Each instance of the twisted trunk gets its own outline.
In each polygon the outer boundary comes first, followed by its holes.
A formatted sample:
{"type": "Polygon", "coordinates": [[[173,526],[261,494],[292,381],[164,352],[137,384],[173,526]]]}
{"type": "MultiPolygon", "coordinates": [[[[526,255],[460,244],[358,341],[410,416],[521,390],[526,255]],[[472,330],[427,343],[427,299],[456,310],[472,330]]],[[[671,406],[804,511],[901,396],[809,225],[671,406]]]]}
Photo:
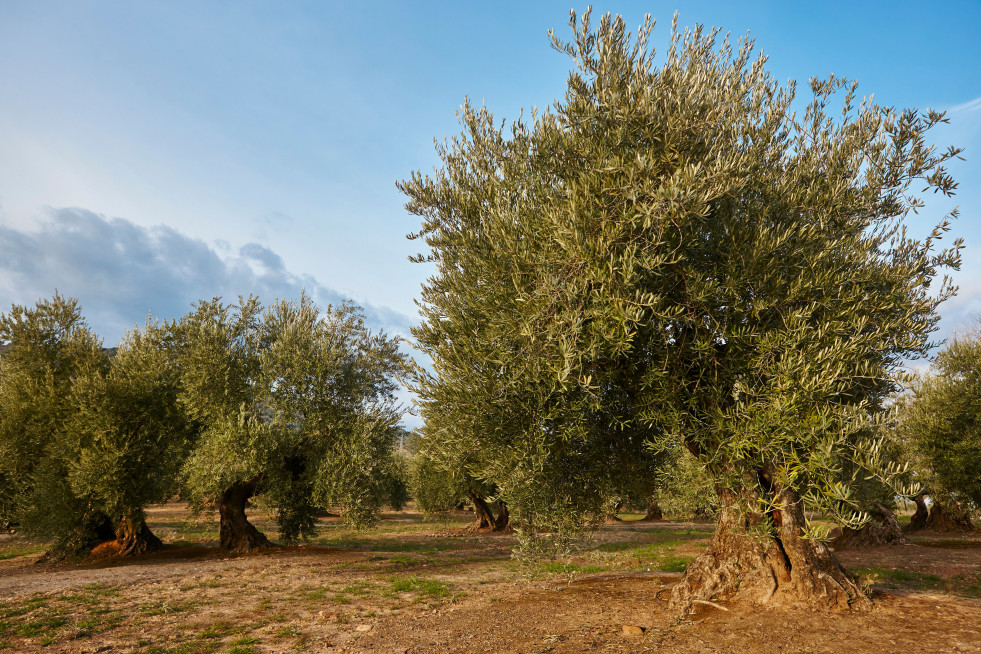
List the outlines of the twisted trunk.
{"type": "Polygon", "coordinates": [[[657,502],[654,498],[651,498],[648,503],[646,514],[642,521],[659,521],[663,520],[663,513],[657,502]]]}
{"type": "Polygon", "coordinates": [[[969,532],[974,530],[968,513],[955,504],[945,506],[934,499],[926,523],[926,529],[941,532],[969,532]]]}
{"type": "Polygon", "coordinates": [[[469,495],[477,520],[477,529],[489,529],[494,527],[495,521],[494,517],[487,503],[483,497],[470,490],[469,495]]]}
{"type": "Polygon", "coordinates": [[[259,548],[272,546],[267,538],[248,521],[245,511],[247,501],[254,495],[258,480],[251,479],[244,481],[236,482],[221,494],[218,504],[220,518],[219,537],[221,549],[237,553],[247,552],[259,548]]]}
{"type": "Polygon", "coordinates": [[[498,508],[498,512],[494,522],[494,531],[507,531],[510,527],[510,519],[507,504],[502,500],[497,500],[498,508]]]}
{"type": "Polygon", "coordinates": [[[879,503],[874,503],[870,511],[871,518],[868,523],[859,529],[844,528],[841,535],[832,542],[833,547],[838,551],[850,548],[854,549],[869,548],[887,545],[903,545],[909,543],[900,526],[894,512],[879,503]]]}
{"type": "Polygon", "coordinates": [[[473,491],[469,491],[469,495],[477,520],[475,527],[477,530],[505,531],[510,528],[510,519],[507,504],[502,500],[497,500],[497,513],[496,517],[485,499],[480,495],[473,491]]]}
{"type": "Polygon", "coordinates": [[[771,497],[776,508],[767,513],[740,513],[736,496],[730,491],[720,491],[719,523],[708,551],[699,556],[689,565],[681,582],[672,591],[672,605],[689,610],[695,601],[732,600],[771,605],[800,604],[829,608],[871,608],[871,604],[854,579],[840,564],[830,549],[821,542],[804,538],[805,520],[800,496],[794,490],[771,488],[771,497]]]}
{"type": "Polygon", "coordinates": [[[929,511],[925,501],[925,497],[921,495],[914,498],[917,508],[912,516],[909,524],[904,530],[910,532],[921,530],[926,528],[927,520],[929,515],[929,511]]]}

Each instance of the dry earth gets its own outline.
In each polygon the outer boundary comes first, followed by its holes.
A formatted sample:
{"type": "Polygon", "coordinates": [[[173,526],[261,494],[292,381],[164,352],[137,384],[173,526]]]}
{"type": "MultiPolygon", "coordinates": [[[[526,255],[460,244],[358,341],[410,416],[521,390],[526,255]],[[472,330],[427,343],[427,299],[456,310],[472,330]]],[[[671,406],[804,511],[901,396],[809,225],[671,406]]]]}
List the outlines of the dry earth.
{"type": "MultiPolygon", "coordinates": [[[[412,512],[387,514],[377,529],[359,535],[336,520],[322,521],[322,537],[309,547],[273,549],[242,557],[225,557],[213,547],[214,521],[184,522],[183,506],[170,505],[153,510],[150,524],[170,545],[163,553],[122,561],[93,561],[70,565],[39,565],[40,554],[11,536],[0,542],[0,652],[188,654],[282,652],[646,652],[981,652],[981,536],[920,535],[915,545],[841,552],[842,561],[873,586],[877,609],[863,613],[701,606],[695,615],[678,615],[667,608],[666,595],[686,562],[706,545],[712,525],[676,522],[626,523],[601,528],[580,555],[555,563],[521,564],[510,557],[514,537],[465,532],[465,514],[443,523],[428,523],[412,512]]],[[[273,526],[261,512],[254,517],[261,528],[273,535],[273,526]]]]}

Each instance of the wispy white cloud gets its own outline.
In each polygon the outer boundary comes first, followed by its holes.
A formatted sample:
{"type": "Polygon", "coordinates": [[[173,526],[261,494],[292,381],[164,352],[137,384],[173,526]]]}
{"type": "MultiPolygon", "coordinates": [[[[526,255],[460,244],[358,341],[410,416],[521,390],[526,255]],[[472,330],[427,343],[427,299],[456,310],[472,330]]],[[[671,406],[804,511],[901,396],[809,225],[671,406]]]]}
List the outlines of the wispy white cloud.
{"type": "Polygon", "coordinates": [[[950,113],[971,112],[981,110],[981,97],[979,97],[969,101],[952,107],[948,110],[950,113]]]}
{"type": "MultiPolygon", "coordinates": [[[[297,297],[304,290],[321,305],[341,303],[347,298],[311,276],[290,273],[280,255],[261,243],[249,243],[237,250],[206,243],[164,225],[147,228],[119,218],[108,218],[80,208],[52,209],[34,232],[0,225],[0,308],[13,303],[32,303],[38,298],[51,296],[55,290],[78,299],[91,326],[109,342],[116,342],[127,329],[144,320],[148,313],[166,319],[182,316],[196,300],[220,296],[230,300],[251,292],[267,302],[277,298],[297,297]]],[[[366,322],[391,333],[407,335],[411,318],[384,307],[365,305],[366,322]]]]}

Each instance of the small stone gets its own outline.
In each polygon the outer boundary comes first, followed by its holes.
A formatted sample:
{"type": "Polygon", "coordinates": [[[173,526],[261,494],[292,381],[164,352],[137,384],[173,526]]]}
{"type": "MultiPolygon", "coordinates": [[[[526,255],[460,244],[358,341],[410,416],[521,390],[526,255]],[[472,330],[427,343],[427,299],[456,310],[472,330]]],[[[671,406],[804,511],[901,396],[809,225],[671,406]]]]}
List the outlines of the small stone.
{"type": "Polygon", "coordinates": [[[645,629],[642,627],[634,625],[622,625],[622,632],[624,636],[632,637],[636,637],[643,636],[645,629]]]}
{"type": "Polygon", "coordinates": [[[371,630],[372,629],[372,625],[366,624],[362,624],[364,625],[359,625],[356,627],[356,631],[361,632],[366,632],[371,630]]]}

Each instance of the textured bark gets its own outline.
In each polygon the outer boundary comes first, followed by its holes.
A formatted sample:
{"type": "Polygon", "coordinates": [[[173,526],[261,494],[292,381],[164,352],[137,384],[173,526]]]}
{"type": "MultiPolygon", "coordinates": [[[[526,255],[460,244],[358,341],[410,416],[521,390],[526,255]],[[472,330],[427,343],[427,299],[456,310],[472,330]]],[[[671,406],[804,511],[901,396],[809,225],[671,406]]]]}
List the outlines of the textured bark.
{"type": "Polygon", "coordinates": [[[642,521],[659,521],[663,520],[663,513],[656,500],[652,498],[648,503],[646,514],[642,521]]]}
{"type": "Polygon", "coordinates": [[[495,520],[490,508],[484,498],[472,491],[469,494],[477,520],[476,529],[488,529],[493,528],[495,524],[495,520]]]}
{"type": "Polygon", "coordinates": [[[789,489],[774,489],[772,497],[777,508],[768,515],[739,513],[735,496],[728,492],[720,492],[719,523],[708,551],[699,556],[689,565],[681,582],[672,591],[672,606],[689,610],[695,601],[732,600],[771,605],[796,604],[827,608],[871,608],[871,602],[827,546],[820,542],[803,538],[805,520],[799,494],[789,489]]]}
{"type": "Polygon", "coordinates": [[[246,504],[255,492],[257,481],[253,479],[235,483],[221,494],[218,505],[220,517],[219,537],[221,549],[238,553],[246,552],[271,545],[267,538],[252,525],[248,520],[245,513],[246,504]]]}
{"type": "Polygon", "coordinates": [[[841,535],[831,543],[836,550],[869,548],[887,545],[904,545],[909,543],[903,532],[893,511],[876,502],[870,511],[871,518],[868,523],[859,529],[844,528],[841,535]]]}
{"type": "Polygon", "coordinates": [[[490,530],[495,532],[506,531],[510,529],[510,518],[507,504],[501,500],[497,500],[497,515],[495,516],[492,510],[484,498],[475,492],[471,491],[469,493],[477,521],[473,528],[480,530],[490,530]]]}
{"type": "Polygon", "coordinates": [[[497,500],[498,512],[494,522],[494,531],[506,531],[510,529],[510,518],[507,504],[502,500],[497,500]]]}
{"type": "Polygon", "coordinates": [[[929,510],[926,504],[924,496],[919,496],[914,499],[917,507],[914,513],[911,517],[910,523],[906,526],[905,531],[910,532],[921,530],[926,528],[927,521],[929,514],[929,510]]]}
{"type": "Polygon", "coordinates": [[[96,558],[134,556],[159,551],[163,546],[162,541],[152,533],[146,523],[144,513],[140,512],[121,518],[117,525],[113,539],[102,543],[92,551],[91,557],[96,558]]]}
{"type": "Polygon", "coordinates": [[[945,506],[941,504],[934,499],[926,523],[926,529],[941,532],[969,532],[974,530],[969,515],[958,506],[955,505],[945,506]]]}

